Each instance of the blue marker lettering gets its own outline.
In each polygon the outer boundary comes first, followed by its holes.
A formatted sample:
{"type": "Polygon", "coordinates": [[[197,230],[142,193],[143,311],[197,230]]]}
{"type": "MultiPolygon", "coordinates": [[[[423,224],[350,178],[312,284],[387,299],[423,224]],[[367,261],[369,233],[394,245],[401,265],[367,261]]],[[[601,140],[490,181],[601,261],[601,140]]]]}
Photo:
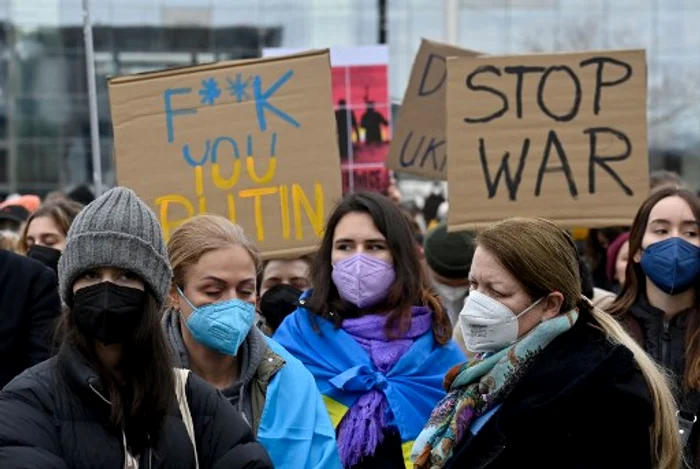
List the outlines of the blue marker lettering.
{"type": "Polygon", "coordinates": [[[253,88],[257,115],[259,127],[261,131],[265,131],[267,127],[265,115],[265,109],[274,114],[294,127],[301,128],[301,124],[290,115],[277,108],[268,102],[273,96],[294,74],[294,70],[289,70],[283,75],[265,92],[262,91],[262,78],[258,75],[254,77],[253,84],[253,88]]]}
{"type": "Polygon", "coordinates": [[[198,161],[193,159],[190,152],[190,148],[189,144],[183,145],[183,157],[188,164],[192,167],[203,166],[206,162],[210,153],[211,143],[208,138],[205,143],[205,149],[204,156],[198,161]]]}
{"type": "Polygon", "coordinates": [[[233,154],[237,160],[240,156],[239,149],[237,143],[233,138],[229,137],[218,137],[214,142],[212,151],[212,155],[211,160],[212,164],[217,164],[218,160],[218,148],[221,142],[226,142],[230,143],[233,150],[233,154]]]}
{"type": "Polygon", "coordinates": [[[163,94],[164,100],[164,106],[166,121],[168,143],[172,143],[174,139],[173,117],[177,115],[187,115],[196,114],[197,110],[192,108],[174,109],[172,108],[171,97],[175,95],[184,95],[192,92],[192,88],[177,88],[173,89],[166,89],[163,94]]]}
{"type": "Polygon", "coordinates": [[[275,157],[276,155],[277,134],[275,131],[272,135],[271,144],[270,156],[275,157]]]}

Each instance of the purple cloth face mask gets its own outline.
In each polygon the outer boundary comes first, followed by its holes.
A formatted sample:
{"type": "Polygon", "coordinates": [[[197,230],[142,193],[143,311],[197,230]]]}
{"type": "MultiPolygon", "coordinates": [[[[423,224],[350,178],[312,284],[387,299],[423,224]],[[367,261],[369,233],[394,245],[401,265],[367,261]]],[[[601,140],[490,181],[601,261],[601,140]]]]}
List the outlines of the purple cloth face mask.
{"type": "Polygon", "coordinates": [[[337,263],[333,266],[332,279],[341,298],[361,308],[371,307],[386,299],[388,291],[395,281],[395,271],[393,265],[385,261],[363,254],[356,254],[337,263]]]}

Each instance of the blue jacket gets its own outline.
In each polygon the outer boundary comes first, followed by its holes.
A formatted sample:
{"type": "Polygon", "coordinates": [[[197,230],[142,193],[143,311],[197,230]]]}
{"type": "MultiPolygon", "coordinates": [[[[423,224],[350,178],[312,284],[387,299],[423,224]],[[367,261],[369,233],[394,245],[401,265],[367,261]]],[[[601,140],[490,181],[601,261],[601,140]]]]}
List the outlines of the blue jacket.
{"type": "Polygon", "coordinates": [[[431,330],[416,340],[411,348],[385,376],[377,371],[370,357],[353,338],[342,329],[336,329],[332,323],[320,317],[315,317],[315,326],[311,320],[311,314],[308,310],[301,308],[285,319],[274,337],[305,364],[312,373],[320,390],[333,423],[336,428],[346,413],[362,395],[372,389],[381,390],[386,396],[394,417],[394,425],[399,429],[405,464],[410,467],[410,454],[414,440],[423,428],[436,404],[444,397],[443,379],[448,370],[455,365],[465,361],[464,355],[454,342],[441,346],[435,341],[431,330]]]}
{"type": "Polygon", "coordinates": [[[267,392],[266,400],[257,435],[258,439],[268,452],[277,469],[340,469],[341,465],[337,449],[334,429],[314,378],[301,362],[292,356],[280,345],[272,339],[267,339],[270,349],[285,360],[285,365],[270,381],[267,392]],[[294,405],[290,405],[290,392],[294,390],[294,405]]]}
{"type": "MultiPolygon", "coordinates": [[[[230,387],[222,391],[229,401],[249,423],[261,444],[265,447],[277,469],[340,469],[341,465],[336,446],[335,432],[312,374],[300,362],[275,341],[266,337],[257,329],[253,327],[239,351],[240,367],[240,379],[230,387]]],[[[172,350],[176,366],[190,369],[190,357],[182,336],[179,313],[170,308],[164,314],[162,325],[172,350]]]]}

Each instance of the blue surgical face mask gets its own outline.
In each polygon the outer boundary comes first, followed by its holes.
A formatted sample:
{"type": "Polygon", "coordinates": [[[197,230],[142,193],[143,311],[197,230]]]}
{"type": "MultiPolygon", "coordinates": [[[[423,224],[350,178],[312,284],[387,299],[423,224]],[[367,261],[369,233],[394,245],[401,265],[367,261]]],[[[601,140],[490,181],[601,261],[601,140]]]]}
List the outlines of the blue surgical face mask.
{"type": "Polygon", "coordinates": [[[199,343],[211,349],[230,356],[236,356],[240,347],[244,342],[254,323],[255,315],[255,308],[253,304],[238,299],[234,299],[206,305],[195,307],[178,287],[179,293],[193,309],[186,325],[195,340],[199,343]]]}
{"type": "Polygon", "coordinates": [[[660,289],[670,295],[682,293],[694,285],[700,273],[700,248],[679,237],[673,237],[652,244],[643,250],[640,264],[646,276],[660,289]]]}

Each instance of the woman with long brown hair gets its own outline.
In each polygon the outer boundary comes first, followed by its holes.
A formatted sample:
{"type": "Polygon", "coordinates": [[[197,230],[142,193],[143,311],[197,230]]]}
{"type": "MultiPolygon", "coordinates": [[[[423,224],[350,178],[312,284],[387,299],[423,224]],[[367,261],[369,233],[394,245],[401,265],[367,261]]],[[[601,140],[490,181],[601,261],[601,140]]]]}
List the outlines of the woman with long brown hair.
{"type": "Polygon", "coordinates": [[[388,469],[411,467],[407,458],[414,440],[435,404],[443,397],[442,380],[445,372],[452,366],[464,360],[464,355],[451,340],[451,325],[448,316],[431,290],[417,255],[411,230],[399,208],[385,197],[377,194],[361,193],[345,197],[329,217],[322,241],[311,268],[313,290],[300,302],[304,305],[285,320],[275,335],[276,339],[307,366],[314,376],[322,394],[336,430],[341,461],[345,468],[388,469]]]}
{"type": "Polygon", "coordinates": [[[63,341],[57,356],[29,369],[9,383],[0,394],[0,456],[3,468],[81,469],[232,468],[272,468],[272,463],[243,420],[221,395],[195,375],[172,367],[166,341],[160,326],[160,312],[168,294],[172,274],[162,233],[156,217],[131,190],[118,188],[108,192],[84,209],[73,222],[58,268],[60,295],[68,307],[62,319],[63,341]]]}
{"type": "Polygon", "coordinates": [[[700,298],[698,294],[700,271],[700,200],[690,190],[674,187],[666,187],[653,192],[641,206],[635,218],[629,240],[629,255],[624,284],[618,298],[608,311],[620,320],[627,329],[652,357],[671,374],[679,410],[678,419],[685,445],[686,454],[691,467],[700,468],[700,426],[696,424],[700,410],[700,298]]]}
{"type": "Polygon", "coordinates": [[[653,362],[613,318],[596,308],[583,296],[577,250],[569,234],[553,223],[540,219],[510,219],[479,232],[470,272],[470,292],[460,316],[467,349],[478,353],[472,361],[451,369],[444,380],[449,395],[436,407],[413,449],[416,469],[508,469],[515,468],[678,469],[680,465],[680,447],[673,398],[664,377],[653,362]]]}

